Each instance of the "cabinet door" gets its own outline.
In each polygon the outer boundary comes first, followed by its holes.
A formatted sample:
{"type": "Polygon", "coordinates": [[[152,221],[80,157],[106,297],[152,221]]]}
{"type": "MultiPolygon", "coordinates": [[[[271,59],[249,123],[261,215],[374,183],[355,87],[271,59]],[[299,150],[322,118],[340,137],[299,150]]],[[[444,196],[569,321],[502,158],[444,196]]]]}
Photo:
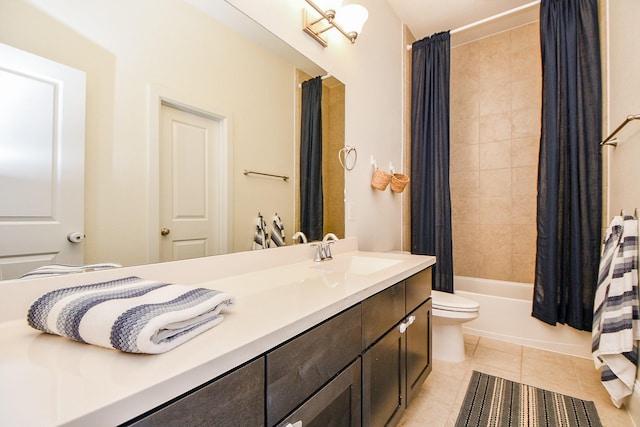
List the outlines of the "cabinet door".
{"type": "Polygon", "coordinates": [[[266,365],[267,392],[266,396],[267,424],[272,425],[276,424],[308,398],[360,355],[361,349],[361,308],[358,304],[299,336],[267,354],[266,365]]]}
{"type": "Polygon", "coordinates": [[[421,386],[431,371],[432,367],[431,363],[432,359],[431,344],[431,323],[432,307],[431,298],[415,310],[407,317],[406,322],[409,325],[406,330],[407,350],[407,408],[414,396],[418,393],[421,386]]]}
{"type": "Polygon", "coordinates": [[[380,292],[370,297],[362,302],[362,349],[364,350],[381,337],[395,325],[405,317],[405,283],[403,281],[380,292]]]}
{"type": "Polygon", "coordinates": [[[296,425],[299,421],[303,427],[352,427],[361,426],[361,362],[359,357],[352,364],[320,390],[292,414],[280,423],[279,426],[296,425]]]}
{"type": "Polygon", "coordinates": [[[177,427],[194,426],[236,426],[240,427],[264,425],[264,359],[262,357],[214,381],[143,417],[125,425],[142,426],[173,426],[177,427]]]}
{"type": "Polygon", "coordinates": [[[432,287],[432,268],[430,267],[406,279],[406,312],[408,313],[412,311],[428,299],[430,299],[432,287]]]}
{"type": "Polygon", "coordinates": [[[363,388],[362,395],[363,405],[362,416],[363,426],[373,427],[390,425],[394,425],[398,422],[404,411],[404,397],[406,389],[406,380],[405,335],[397,325],[385,335],[362,355],[363,373],[363,388]]]}

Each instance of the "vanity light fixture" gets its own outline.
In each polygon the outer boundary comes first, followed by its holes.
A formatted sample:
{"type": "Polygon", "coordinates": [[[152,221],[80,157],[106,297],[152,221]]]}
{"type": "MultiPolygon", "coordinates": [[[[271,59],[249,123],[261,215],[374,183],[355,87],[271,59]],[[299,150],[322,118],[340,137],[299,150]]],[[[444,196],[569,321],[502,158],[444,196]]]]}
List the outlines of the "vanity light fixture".
{"type": "Polygon", "coordinates": [[[330,29],[335,28],[353,43],[361,32],[364,25],[368,17],[368,10],[362,5],[352,4],[341,7],[342,0],[316,0],[320,5],[311,0],[305,0],[317,13],[319,17],[314,17],[312,12],[303,8],[303,31],[309,35],[324,47],[328,47],[328,40],[324,37],[324,33],[330,29]]]}

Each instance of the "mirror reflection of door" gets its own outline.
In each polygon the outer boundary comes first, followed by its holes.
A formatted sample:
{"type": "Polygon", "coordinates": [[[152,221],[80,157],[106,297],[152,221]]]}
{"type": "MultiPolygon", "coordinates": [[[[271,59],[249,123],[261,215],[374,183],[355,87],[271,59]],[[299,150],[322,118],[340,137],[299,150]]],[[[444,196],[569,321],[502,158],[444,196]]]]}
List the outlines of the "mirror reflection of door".
{"type": "Polygon", "coordinates": [[[222,209],[220,193],[226,179],[220,172],[225,169],[222,165],[227,163],[227,159],[220,156],[220,146],[222,142],[221,124],[219,119],[183,109],[179,109],[163,103],[161,107],[160,128],[160,227],[160,261],[169,261],[213,255],[224,253],[226,249],[226,227],[220,220],[218,213],[222,209]]]}
{"type": "Polygon", "coordinates": [[[0,279],[12,279],[42,265],[53,263],[81,265],[83,261],[83,245],[78,237],[78,243],[73,243],[66,237],[71,233],[84,234],[84,149],[86,73],[0,43],[0,274],[0,279]]]}

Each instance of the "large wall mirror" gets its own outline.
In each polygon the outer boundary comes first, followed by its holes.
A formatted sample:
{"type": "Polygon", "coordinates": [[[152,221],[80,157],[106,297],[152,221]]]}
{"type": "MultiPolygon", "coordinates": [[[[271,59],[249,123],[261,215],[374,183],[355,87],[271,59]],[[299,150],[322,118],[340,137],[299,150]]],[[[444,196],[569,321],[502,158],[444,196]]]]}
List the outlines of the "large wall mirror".
{"type": "MultiPolygon", "coordinates": [[[[162,130],[165,106],[178,112],[174,122],[189,122],[179,114],[186,113],[193,118],[214,119],[213,130],[226,138],[226,149],[213,170],[225,170],[220,179],[219,208],[228,220],[223,224],[226,241],[212,254],[251,250],[256,216],[260,211],[268,222],[277,213],[283,221],[288,245],[297,223],[297,170],[300,80],[327,73],[222,0],[190,0],[90,1],[4,0],[0,6],[0,43],[70,66],[86,73],[85,165],[84,192],[84,240],[81,244],[85,263],[112,262],[127,266],[161,261],[162,230],[165,226],[158,210],[163,198],[162,171],[175,166],[162,167],[161,138],[176,129],[162,130]],[[254,174],[244,175],[245,170],[288,176],[288,180],[254,174]]],[[[323,167],[327,176],[326,214],[325,223],[342,238],[344,232],[343,172],[338,163],[337,150],[344,145],[344,86],[334,78],[325,79],[327,90],[327,151],[323,167]]],[[[186,195],[195,192],[192,186],[182,185],[186,195]]],[[[197,168],[186,168],[190,173],[197,168]]]]}

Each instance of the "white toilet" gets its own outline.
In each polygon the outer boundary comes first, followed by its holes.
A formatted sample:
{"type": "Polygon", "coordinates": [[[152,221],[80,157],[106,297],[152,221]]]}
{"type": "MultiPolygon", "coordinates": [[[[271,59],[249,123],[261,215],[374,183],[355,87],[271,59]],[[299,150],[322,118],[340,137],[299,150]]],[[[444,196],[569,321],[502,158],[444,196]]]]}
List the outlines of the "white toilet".
{"type": "Polygon", "coordinates": [[[465,360],[464,338],[462,332],[462,324],[472,320],[479,316],[479,303],[464,297],[446,292],[432,290],[432,296],[433,318],[432,338],[433,358],[440,360],[455,362],[460,362],[465,360]]]}

